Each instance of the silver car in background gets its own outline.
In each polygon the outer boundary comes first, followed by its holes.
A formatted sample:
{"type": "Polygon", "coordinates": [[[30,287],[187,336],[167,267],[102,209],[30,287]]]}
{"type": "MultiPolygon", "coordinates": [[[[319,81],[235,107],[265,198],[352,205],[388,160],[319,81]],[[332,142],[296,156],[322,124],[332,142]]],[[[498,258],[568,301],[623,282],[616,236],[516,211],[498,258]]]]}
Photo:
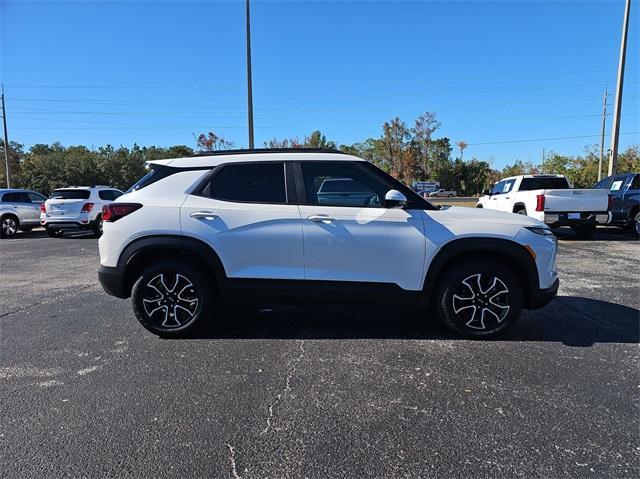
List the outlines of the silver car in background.
{"type": "Polygon", "coordinates": [[[18,189],[0,189],[0,238],[8,238],[14,236],[19,230],[24,231],[28,231],[35,227],[39,226],[41,205],[46,201],[46,197],[39,193],[28,190],[18,189]]]}

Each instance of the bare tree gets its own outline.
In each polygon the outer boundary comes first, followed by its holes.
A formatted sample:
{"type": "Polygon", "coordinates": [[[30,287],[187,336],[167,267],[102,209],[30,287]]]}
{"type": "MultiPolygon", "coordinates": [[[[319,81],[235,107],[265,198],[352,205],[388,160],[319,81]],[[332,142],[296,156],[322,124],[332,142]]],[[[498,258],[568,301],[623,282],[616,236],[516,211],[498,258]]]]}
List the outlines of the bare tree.
{"type": "Polygon", "coordinates": [[[461,161],[463,157],[463,151],[467,148],[468,144],[465,141],[461,140],[456,143],[456,144],[460,149],[460,157],[461,161]]]}
{"type": "Polygon", "coordinates": [[[412,131],[419,150],[422,170],[424,180],[428,179],[430,175],[430,150],[433,133],[441,126],[441,122],[438,120],[435,112],[425,112],[419,116],[415,121],[415,126],[412,131]]]}
{"type": "Polygon", "coordinates": [[[210,151],[223,150],[231,148],[235,145],[233,142],[227,140],[211,131],[206,134],[202,133],[196,139],[197,144],[198,148],[202,151],[210,151]]]}

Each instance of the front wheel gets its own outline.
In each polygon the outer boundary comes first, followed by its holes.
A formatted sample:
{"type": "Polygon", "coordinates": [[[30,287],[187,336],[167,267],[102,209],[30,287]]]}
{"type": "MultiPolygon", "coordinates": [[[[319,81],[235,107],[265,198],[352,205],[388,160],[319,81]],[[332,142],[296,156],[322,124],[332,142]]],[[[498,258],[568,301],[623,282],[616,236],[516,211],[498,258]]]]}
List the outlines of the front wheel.
{"type": "Polygon", "coordinates": [[[134,284],[132,291],[132,304],[134,313],[143,327],[155,334],[166,338],[182,337],[195,331],[203,325],[212,312],[213,306],[216,302],[214,288],[210,280],[204,272],[188,261],[160,261],[144,269],[134,284]]]}
{"type": "Polygon", "coordinates": [[[439,316],[445,325],[453,332],[464,337],[475,339],[488,338],[498,335],[513,325],[519,317],[522,309],[523,301],[522,286],[513,273],[501,263],[489,260],[471,260],[453,267],[444,277],[436,297],[439,316]]]}
{"type": "Polygon", "coordinates": [[[18,231],[19,225],[17,218],[12,215],[8,215],[1,218],[0,224],[0,238],[10,238],[16,235],[17,231],[18,231]]]}
{"type": "Polygon", "coordinates": [[[585,240],[589,239],[596,231],[596,224],[582,224],[576,225],[571,227],[575,234],[578,239],[585,240]]]}

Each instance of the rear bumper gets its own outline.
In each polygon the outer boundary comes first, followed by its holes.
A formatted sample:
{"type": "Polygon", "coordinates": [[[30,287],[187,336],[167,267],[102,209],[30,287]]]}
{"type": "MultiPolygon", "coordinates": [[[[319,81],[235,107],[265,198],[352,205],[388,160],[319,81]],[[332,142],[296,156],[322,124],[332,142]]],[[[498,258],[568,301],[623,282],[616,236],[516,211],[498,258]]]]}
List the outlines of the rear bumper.
{"type": "Polygon", "coordinates": [[[126,291],[125,287],[124,274],[118,267],[114,267],[100,266],[98,272],[98,279],[105,292],[113,296],[124,299],[130,296],[126,291]]]}
{"type": "Polygon", "coordinates": [[[40,225],[44,227],[49,228],[63,230],[70,230],[93,229],[96,225],[98,221],[92,221],[84,222],[80,220],[40,220],[40,225]]]}
{"type": "Polygon", "coordinates": [[[544,222],[551,226],[569,226],[583,224],[596,224],[607,225],[611,220],[611,213],[606,211],[602,212],[579,212],[579,217],[570,217],[571,213],[567,212],[544,212],[544,222]]]}
{"type": "Polygon", "coordinates": [[[559,279],[557,279],[550,288],[544,289],[538,289],[531,292],[527,306],[528,309],[538,309],[543,307],[550,303],[557,295],[558,290],[559,286],[559,279]]]}

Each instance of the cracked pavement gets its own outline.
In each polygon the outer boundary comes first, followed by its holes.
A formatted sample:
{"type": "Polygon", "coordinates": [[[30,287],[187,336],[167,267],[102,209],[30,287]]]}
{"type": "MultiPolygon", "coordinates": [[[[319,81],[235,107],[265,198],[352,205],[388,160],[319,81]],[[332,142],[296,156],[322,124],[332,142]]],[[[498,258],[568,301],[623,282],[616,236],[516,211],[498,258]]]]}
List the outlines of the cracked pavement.
{"type": "Polygon", "coordinates": [[[148,333],[135,322],[128,302],[105,295],[97,283],[97,242],[83,237],[52,239],[37,231],[0,242],[1,291],[0,300],[0,477],[212,477],[216,478],[439,477],[636,477],[640,472],[640,371],[638,343],[640,332],[640,242],[610,232],[598,234],[593,242],[560,240],[559,267],[562,284],[559,298],[543,310],[526,312],[512,331],[495,341],[465,341],[450,336],[434,319],[391,308],[341,307],[272,307],[254,311],[230,311],[228,319],[197,339],[163,340],[148,333]]]}

